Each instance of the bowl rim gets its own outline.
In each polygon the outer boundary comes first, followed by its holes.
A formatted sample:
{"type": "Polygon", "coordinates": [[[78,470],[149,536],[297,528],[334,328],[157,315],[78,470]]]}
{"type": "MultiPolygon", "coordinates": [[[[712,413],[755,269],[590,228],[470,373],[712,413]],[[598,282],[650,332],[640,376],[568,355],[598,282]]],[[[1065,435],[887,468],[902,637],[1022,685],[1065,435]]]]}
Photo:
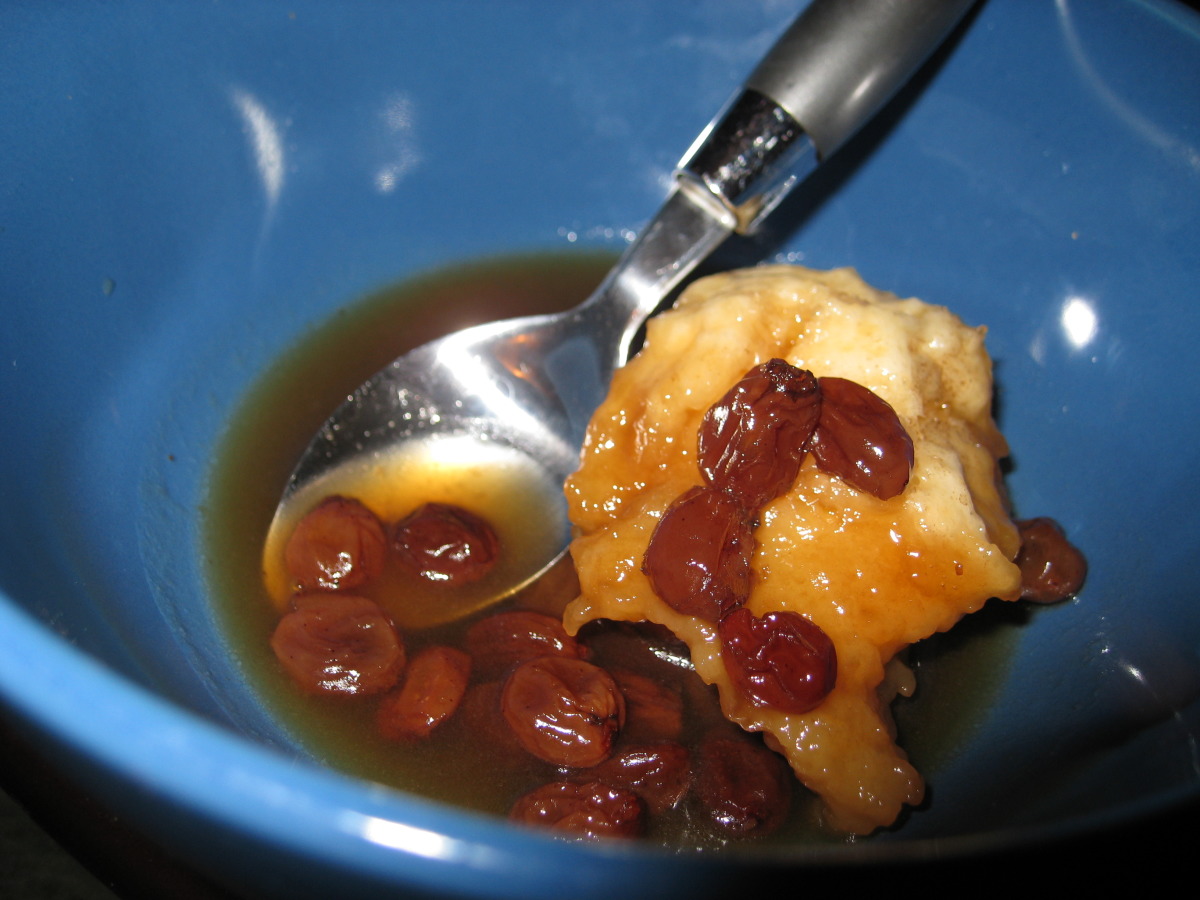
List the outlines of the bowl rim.
{"type": "Polygon", "coordinates": [[[583,877],[612,876],[614,860],[643,862],[642,871],[671,872],[681,860],[694,870],[750,864],[769,869],[944,861],[1004,852],[1094,834],[1200,797],[1200,785],[1156,793],[1091,815],[1066,818],[1050,824],[976,832],[940,838],[804,845],[800,847],[744,847],[687,856],[644,842],[569,843],[540,832],[516,828],[499,818],[464,810],[328,769],[256,742],[156,694],[64,640],[0,592],[0,633],[7,635],[7,652],[0,654],[0,695],[9,709],[62,742],[65,748],[178,806],[234,828],[239,835],[266,842],[344,871],[367,872],[381,878],[470,890],[482,875],[503,879],[522,896],[562,890],[562,881],[546,882],[545,873],[568,866],[583,877]],[[549,865],[532,868],[526,865],[531,853],[549,865]]]}

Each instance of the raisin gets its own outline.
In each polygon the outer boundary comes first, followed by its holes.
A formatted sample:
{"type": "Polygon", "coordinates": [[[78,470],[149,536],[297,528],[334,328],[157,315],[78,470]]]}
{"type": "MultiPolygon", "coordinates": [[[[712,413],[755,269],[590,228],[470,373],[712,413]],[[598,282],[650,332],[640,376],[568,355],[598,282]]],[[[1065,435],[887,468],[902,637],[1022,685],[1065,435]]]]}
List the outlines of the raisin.
{"type": "Polygon", "coordinates": [[[667,626],[647,621],[635,622],[600,619],[582,627],[577,638],[588,650],[589,658],[593,658],[616,676],[619,669],[663,677],[669,680],[673,677],[669,672],[679,667],[691,669],[690,653],[687,643],[675,635],[667,626]]]}
{"type": "Polygon", "coordinates": [[[313,594],[296,597],[293,610],[280,620],[271,638],[272,648],[286,671],[303,688],[311,692],[354,695],[376,693],[388,690],[397,682],[405,664],[405,649],[399,635],[380,607],[370,599],[354,595],[336,594],[313,594]]]}
{"type": "Polygon", "coordinates": [[[783,759],[760,744],[747,739],[722,737],[703,740],[697,752],[694,791],[704,814],[720,831],[739,837],[764,836],[776,830],[786,818],[791,804],[791,782],[783,759]]]}
{"type": "Polygon", "coordinates": [[[506,676],[515,666],[530,659],[547,655],[571,658],[585,658],[586,652],[582,645],[567,634],[560,621],[548,615],[528,610],[510,610],[491,615],[477,621],[467,631],[465,645],[480,676],[487,679],[506,676]]]}
{"type": "Polygon", "coordinates": [[[608,758],[625,716],[624,700],[614,680],[604,669],[582,660],[548,656],[527,661],[515,669],[505,684],[501,700],[502,714],[521,743],[530,753],[552,764],[575,767],[593,767],[608,758]]]}
{"type": "Polygon", "coordinates": [[[1015,561],[1021,570],[1022,598],[1038,603],[1054,603],[1070,597],[1080,590],[1086,577],[1087,563],[1082,553],[1069,542],[1060,526],[1052,518],[1040,517],[1017,522],[1022,544],[1015,561]]]}
{"type": "Polygon", "coordinates": [[[626,722],[623,732],[627,737],[639,740],[678,739],[683,729],[683,705],[681,693],[678,689],[648,676],[625,670],[609,669],[626,701],[626,722]]]}
{"type": "Polygon", "coordinates": [[[457,710],[466,692],[471,666],[470,656],[460,650],[446,646],[434,645],[424,649],[409,662],[401,688],[383,698],[377,710],[376,720],[379,733],[391,740],[408,740],[425,738],[457,710]]]}
{"type": "Polygon", "coordinates": [[[702,475],[713,487],[733,493],[748,509],[756,509],[786,492],[795,480],[806,455],[806,446],[817,424],[822,402],[817,382],[812,373],[795,367],[780,359],[773,359],[752,369],[716,404],[705,414],[698,436],[698,459],[702,475]]]}
{"type": "Polygon", "coordinates": [[[662,813],[678,804],[690,786],[691,772],[689,753],[682,743],[667,741],[632,746],[613,756],[593,769],[587,770],[590,776],[609,785],[627,789],[638,795],[652,814],[662,813]]]}
{"type": "Polygon", "coordinates": [[[913,442],[892,407],[876,394],[858,383],[841,378],[824,377],[819,380],[822,399],[819,421],[808,446],[819,468],[826,473],[837,477],[858,490],[882,499],[888,499],[902,493],[908,482],[914,460],[913,442]]]}
{"type": "Polygon", "coordinates": [[[407,569],[430,581],[452,585],[461,585],[476,581],[485,576],[495,566],[499,551],[499,540],[490,524],[482,518],[460,507],[438,503],[426,503],[395,526],[392,536],[392,542],[398,561],[407,569]]]}
{"type": "Polygon", "coordinates": [[[825,632],[809,619],[791,611],[771,612],[759,619],[744,607],[730,612],[718,625],[725,668],[738,692],[759,706],[768,706],[786,713],[806,713],[817,707],[834,687],[837,671],[836,650],[825,632]]]}
{"type": "Polygon", "coordinates": [[[657,596],[678,612],[715,622],[727,611],[744,603],[751,589],[751,561],[754,545],[750,516],[739,500],[720,489],[696,486],[675,500],[661,518],[651,538],[643,560],[643,570],[657,596]]]}
{"type": "Polygon", "coordinates": [[[581,839],[637,836],[642,830],[644,813],[641,801],[633,792],[596,781],[580,782],[556,781],[542,786],[520,798],[511,809],[509,819],[519,823],[553,829],[581,839]]]}
{"type": "Polygon", "coordinates": [[[289,538],[284,551],[285,565],[293,581],[293,588],[301,592],[358,588],[377,577],[383,570],[387,555],[387,540],[383,525],[367,507],[355,499],[335,495],[327,498],[302,518],[289,538]]]}

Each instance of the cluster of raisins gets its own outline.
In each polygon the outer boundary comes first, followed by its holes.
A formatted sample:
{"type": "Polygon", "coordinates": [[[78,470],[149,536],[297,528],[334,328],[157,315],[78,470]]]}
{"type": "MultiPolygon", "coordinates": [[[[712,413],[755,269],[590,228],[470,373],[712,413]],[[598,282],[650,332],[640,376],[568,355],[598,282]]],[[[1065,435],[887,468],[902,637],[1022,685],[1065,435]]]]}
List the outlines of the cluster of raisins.
{"type": "Polygon", "coordinates": [[[381,575],[390,552],[401,567],[426,580],[453,586],[470,583],[484,577],[496,564],[500,543],[490,524],[467,509],[447,504],[426,502],[388,530],[373,512],[356,499],[336,495],[328,497],[299,521],[285,548],[285,565],[297,593],[358,588],[381,575]]]}
{"type": "Polygon", "coordinates": [[[722,837],[760,837],[775,831],[785,821],[791,805],[792,783],[785,761],[761,742],[724,720],[714,694],[692,671],[665,665],[648,649],[652,640],[673,645],[678,641],[667,633],[598,622],[584,640],[569,637],[555,618],[531,611],[510,610],[479,620],[467,630],[466,645],[476,663],[479,679],[464,713],[477,740],[482,735],[503,757],[524,751],[548,766],[545,780],[519,797],[509,811],[510,820],[584,838],[637,836],[645,833],[652,819],[684,808],[692,823],[722,837]],[[693,749],[683,739],[686,730],[695,732],[693,749]]]}
{"type": "Polygon", "coordinates": [[[448,642],[427,644],[411,655],[404,637],[377,602],[359,593],[378,578],[388,556],[415,576],[452,587],[483,576],[496,558],[497,541],[489,524],[466,510],[431,503],[389,529],[358,500],[332,495],[301,520],[284,549],[288,571],[296,589],[289,611],[278,622],[270,643],[283,668],[301,688],[312,694],[367,698],[377,736],[390,742],[409,743],[449,733],[451,753],[487,747],[490,764],[516,771],[540,766],[539,785],[517,798],[510,811],[512,820],[583,838],[643,835],[649,818],[674,810],[690,797],[689,813],[724,837],[765,835],[782,824],[790,805],[790,781],[783,759],[724,721],[715,699],[692,671],[663,665],[647,651],[639,654],[660,666],[651,674],[630,647],[642,646],[631,631],[596,627],[602,655],[618,663],[599,665],[587,643],[568,635],[557,618],[530,609],[509,609],[478,618],[448,642]],[[695,681],[692,719],[708,722],[695,754],[684,745],[684,679],[695,681]]]}
{"type": "Polygon", "coordinates": [[[756,618],[744,605],[751,591],[751,565],[759,510],[789,490],[810,452],[819,469],[883,500],[898,495],[907,486],[913,462],[913,443],[891,406],[868,389],[852,381],[832,377],[818,378],[777,358],[752,368],[731,390],[705,413],[698,436],[698,463],[703,482],[678,497],[659,520],[644,557],[643,569],[657,595],[676,611],[716,623],[726,668],[734,685],[754,703],[794,713],[809,712],[823,701],[836,683],[836,652],[827,635],[808,618],[786,610],[756,618]]]}
{"type": "MultiPolygon", "coordinates": [[[[387,690],[396,684],[407,665],[403,640],[382,608],[373,599],[353,593],[379,578],[389,560],[416,578],[453,587],[481,579],[496,565],[500,542],[489,523],[461,507],[435,503],[424,504],[389,529],[361,501],[336,495],[327,498],[302,518],[289,538],[284,553],[285,564],[295,592],[289,612],[280,620],[271,638],[272,648],[287,672],[302,688],[314,693],[371,694],[387,690]]],[[[416,682],[435,668],[439,679],[449,678],[460,662],[450,653],[426,659],[414,659],[408,666],[408,692],[416,691],[416,682]]]]}

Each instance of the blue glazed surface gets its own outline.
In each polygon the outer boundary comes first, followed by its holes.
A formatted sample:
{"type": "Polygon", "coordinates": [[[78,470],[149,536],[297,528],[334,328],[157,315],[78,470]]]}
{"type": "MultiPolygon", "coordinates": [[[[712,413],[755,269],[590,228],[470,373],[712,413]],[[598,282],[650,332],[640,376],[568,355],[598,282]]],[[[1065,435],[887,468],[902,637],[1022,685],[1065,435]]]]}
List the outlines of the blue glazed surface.
{"type": "MultiPolygon", "coordinates": [[[[7,428],[0,454],[0,699],[41,734],[63,765],[105,785],[114,805],[222,879],[296,896],[359,878],[364,891],[397,885],[486,896],[638,896],[714,887],[729,869],[634,848],[583,848],[551,842],[295,763],[228,655],[201,580],[198,509],[221,430],[254,380],[306,331],[367,292],[412,274],[482,255],[577,246],[616,249],[656,208],[675,160],[795,11],[793,3],[305,4],[6,4],[0,12],[0,300],[0,404],[7,428]],[[255,866],[223,847],[254,846],[255,866]]],[[[1198,390],[1192,346],[1200,332],[1200,18],[1180,6],[1150,2],[990,2],[899,103],[817,175],[759,241],[762,254],[818,267],[855,265],[872,284],[951,306],[970,323],[986,323],[998,374],[1000,420],[1015,451],[1009,483],[1020,514],[1054,514],[1090,556],[1091,577],[1079,599],[1029,617],[996,700],[937,778],[937,801],[897,832],[851,848],[797,848],[781,861],[793,865],[963,852],[1072,833],[1196,798],[1200,623],[1196,599],[1198,390]]]]}

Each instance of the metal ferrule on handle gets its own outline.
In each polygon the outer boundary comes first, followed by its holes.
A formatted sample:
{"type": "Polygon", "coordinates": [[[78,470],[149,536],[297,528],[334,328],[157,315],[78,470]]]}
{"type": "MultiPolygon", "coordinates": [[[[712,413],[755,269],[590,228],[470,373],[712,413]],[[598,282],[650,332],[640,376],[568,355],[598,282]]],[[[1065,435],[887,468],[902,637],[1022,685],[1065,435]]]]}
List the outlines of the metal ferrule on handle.
{"type": "Polygon", "coordinates": [[[677,176],[680,189],[716,205],[714,214],[726,217],[732,230],[742,233],[751,233],[797,183],[809,175],[819,162],[816,147],[800,125],[788,112],[768,97],[754,90],[744,89],[699,137],[680,165],[677,176]]]}

